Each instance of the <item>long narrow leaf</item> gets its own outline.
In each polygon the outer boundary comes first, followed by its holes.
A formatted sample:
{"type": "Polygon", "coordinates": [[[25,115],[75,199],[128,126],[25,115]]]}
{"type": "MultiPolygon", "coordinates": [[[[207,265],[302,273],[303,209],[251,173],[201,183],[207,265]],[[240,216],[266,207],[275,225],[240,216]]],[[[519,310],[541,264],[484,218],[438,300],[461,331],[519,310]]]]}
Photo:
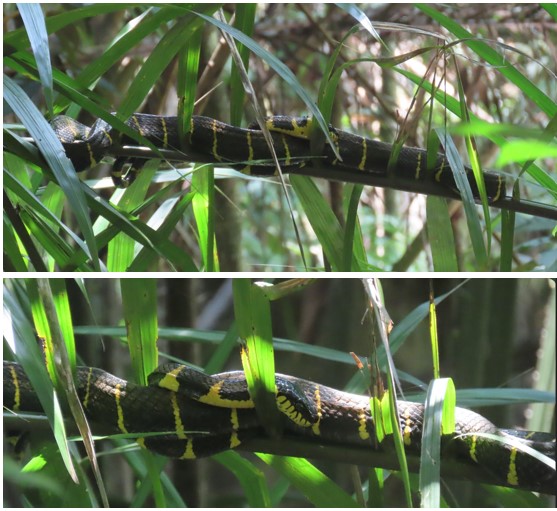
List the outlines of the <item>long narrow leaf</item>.
{"type": "Polygon", "coordinates": [[[299,491],[303,493],[314,506],[322,508],[327,507],[357,507],[356,501],[349,495],[345,492],[333,481],[306,460],[301,458],[285,457],[259,453],[258,456],[266,463],[290,481],[299,491]]]}
{"type": "Polygon", "coordinates": [[[4,75],[4,97],[8,103],[25,125],[32,137],[36,140],[45,159],[54,173],[60,186],[64,191],[74,214],[84,236],[92,262],[97,271],[100,271],[100,263],[97,257],[97,249],[88,210],[78,177],[68,159],[60,142],[42,115],[20,87],[8,77],[4,75]]]}
{"type": "Polygon", "coordinates": [[[51,113],[53,110],[53,83],[51,63],[48,41],[48,35],[46,29],[44,16],[40,4],[27,3],[19,3],[18,8],[25,26],[37,65],[44,93],[47,106],[51,113]]]}

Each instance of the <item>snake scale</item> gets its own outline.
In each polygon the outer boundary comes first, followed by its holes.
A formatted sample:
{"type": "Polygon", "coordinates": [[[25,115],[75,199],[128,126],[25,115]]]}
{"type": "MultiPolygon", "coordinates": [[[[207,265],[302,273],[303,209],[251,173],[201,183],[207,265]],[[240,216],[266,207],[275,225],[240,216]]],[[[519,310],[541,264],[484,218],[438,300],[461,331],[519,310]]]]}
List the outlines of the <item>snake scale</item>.
{"type": "MultiPolygon", "coordinates": [[[[305,117],[272,116],[266,122],[282,171],[288,173],[315,163],[337,169],[347,175],[368,173],[385,180],[383,186],[405,189],[405,183],[425,182],[437,184],[442,190],[436,194],[460,198],[453,173],[445,157],[439,153],[428,160],[427,150],[403,146],[392,162],[393,145],[357,136],[329,126],[329,134],[338,151],[340,160],[327,142],[317,157],[311,151],[310,136],[312,121],[305,117]]],[[[246,129],[230,125],[209,117],[192,116],[189,134],[180,138],[177,117],[172,117],[144,114],[134,114],[124,123],[159,149],[170,149],[184,154],[183,160],[212,162],[231,167],[251,176],[271,176],[277,173],[265,136],[258,126],[253,124],[246,129]],[[193,158],[186,156],[192,150],[197,157],[193,158]]],[[[97,164],[105,156],[117,152],[117,148],[127,144],[137,144],[136,140],[120,133],[104,120],[98,118],[90,128],[67,116],[57,116],[51,121],[51,125],[77,171],[82,171],[97,164]]],[[[136,159],[116,158],[112,173],[114,184],[119,187],[130,186],[142,164],[136,159]],[[125,171],[127,162],[132,167],[125,171]]],[[[506,195],[504,177],[491,172],[483,172],[487,198],[493,204],[506,195]]],[[[470,168],[464,167],[473,197],[479,199],[478,186],[470,168]]]]}
{"type": "MultiPolygon", "coordinates": [[[[248,391],[244,373],[236,371],[209,376],[188,366],[170,363],[161,366],[150,375],[147,386],[136,385],[96,368],[78,367],[76,377],[78,394],[89,419],[116,433],[127,433],[143,447],[165,456],[182,459],[194,459],[238,447],[248,439],[266,437],[248,391]]],[[[295,377],[276,374],[277,395],[276,400],[285,433],[306,441],[317,440],[324,445],[355,446],[372,451],[384,450],[388,439],[378,443],[375,437],[375,424],[370,412],[370,401],[368,397],[344,392],[295,377]]],[[[465,463],[480,464],[489,470],[502,485],[554,494],[557,484],[555,465],[551,467],[512,445],[480,435],[487,434],[498,435],[502,440],[508,438],[539,451],[555,461],[555,439],[551,434],[499,429],[481,415],[463,408],[455,408],[456,432],[442,437],[442,458],[453,457],[465,463]]],[[[4,407],[16,412],[40,412],[42,407],[21,365],[4,361],[4,407]]],[[[398,412],[401,431],[407,453],[420,453],[424,405],[398,400],[398,412]]]]}

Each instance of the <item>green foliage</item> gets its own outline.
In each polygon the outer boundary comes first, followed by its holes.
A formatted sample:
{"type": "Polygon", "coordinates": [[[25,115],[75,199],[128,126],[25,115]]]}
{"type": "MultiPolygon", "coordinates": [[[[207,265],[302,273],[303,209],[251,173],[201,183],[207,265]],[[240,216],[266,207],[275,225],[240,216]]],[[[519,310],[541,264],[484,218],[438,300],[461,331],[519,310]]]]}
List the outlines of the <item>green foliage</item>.
{"type": "MultiPolygon", "coordinates": [[[[125,362],[125,367],[143,367],[148,371],[158,357],[184,361],[168,352],[194,346],[196,352],[203,352],[203,366],[209,373],[240,367],[236,338],[249,339],[251,363],[269,375],[268,364],[280,360],[282,371],[307,376],[315,369],[334,367],[314,379],[325,383],[343,371],[354,376],[361,387],[349,391],[364,392],[370,385],[369,372],[358,371],[348,351],[355,350],[363,361],[372,353],[372,325],[368,319],[363,328],[365,335],[353,330],[333,299],[335,286],[344,300],[350,299],[345,279],[312,282],[297,280],[272,285],[241,280],[235,281],[228,332],[162,325],[166,300],[164,281],[129,279],[109,281],[88,279],[73,297],[72,306],[81,301],[90,305],[93,321],[85,327],[77,306],[70,315],[64,306],[67,290],[62,281],[52,284],[61,301],[55,315],[65,328],[72,326],[76,338],[95,338],[99,341],[84,344],[83,357],[96,357],[106,350],[112,353],[125,345],[131,354],[109,359],[109,363],[125,362]],[[304,312],[317,305],[326,313],[317,317],[317,325],[323,325],[333,315],[345,334],[330,347],[321,338],[315,344],[278,337],[292,312],[304,312]],[[121,316],[126,326],[111,327],[110,318],[120,318],[119,312],[105,306],[120,289],[122,294],[121,316]]],[[[350,507],[368,494],[368,482],[346,476],[346,466],[306,459],[267,454],[256,457],[240,451],[222,453],[205,462],[207,470],[219,464],[224,468],[223,482],[232,477],[237,483],[230,486],[213,483],[208,489],[211,505],[256,507],[298,505],[335,506],[350,507]]],[[[521,281],[522,293],[510,293],[510,283],[484,280],[445,284],[441,281],[432,281],[433,288],[442,287],[445,292],[436,297],[441,371],[446,372],[446,354],[454,352],[457,360],[463,359],[463,338],[479,352],[485,343],[497,348],[497,333],[491,333],[488,343],[481,333],[490,328],[505,331],[512,323],[514,304],[528,302],[547,315],[546,322],[551,328],[555,319],[555,289],[540,289],[541,280],[521,281]],[[497,314],[488,314],[484,319],[476,309],[477,320],[468,332],[458,320],[447,328],[449,311],[460,311],[472,295],[482,309],[503,311],[497,314]],[[476,298],[483,291],[485,302],[476,298]]],[[[139,449],[136,445],[118,435],[96,440],[97,455],[111,505],[182,507],[196,497],[194,487],[164,472],[169,460],[139,449]],[[121,462],[129,469],[132,491],[125,495],[110,486],[110,473],[121,462]]],[[[79,484],[71,483],[57,446],[43,438],[29,447],[29,460],[22,474],[12,461],[4,464],[5,482],[16,486],[29,505],[57,507],[67,505],[70,497],[82,505],[98,506],[97,491],[78,448],[80,441],[69,434],[69,453],[79,476],[79,484]],[[70,485],[71,492],[60,490],[70,485]]],[[[390,335],[393,357],[414,368],[425,360],[429,376],[433,367],[427,317],[430,306],[427,291],[408,297],[412,280],[382,279],[383,305],[396,323],[390,335]],[[408,307],[401,316],[398,306],[404,301],[408,307]],[[412,344],[420,339],[420,352],[412,344]]],[[[463,372],[470,373],[471,362],[477,361],[476,384],[461,384],[456,394],[458,404],[469,406],[534,402],[545,402],[548,409],[554,401],[551,385],[552,366],[546,361],[555,357],[553,339],[543,347],[545,356],[536,369],[547,386],[539,389],[487,388],[485,383],[495,371],[492,366],[484,366],[468,351],[463,372]]],[[[6,280],[4,295],[8,325],[5,338],[18,359],[36,373],[44,370],[42,355],[36,348],[30,323],[31,307],[40,308],[44,298],[27,294],[22,280],[6,280]]],[[[369,492],[369,502],[404,505],[396,496],[401,488],[398,472],[374,470],[369,476],[369,492]]],[[[441,506],[444,497],[430,491],[439,485],[438,460],[434,455],[432,467],[421,461],[422,479],[409,477],[413,496],[424,498],[424,505],[441,506]]],[[[546,505],[545,498],[526,493],[474,484],[475,505],[489,506],[514,495],[525,506],[546,505]]],[[[443,406],[427,408],[446,432],[450,430],[455,396],[450,382],[443,406]]],[[[499,352],[498,381],[505,382],[515,378],[515,369],[503,362],[504,354],[499,352]]],[[[543,327],[521,310],[531,336],[543,335],[543,327]]],[[[399,380],[425,388],[427,384],[397,368],[399,380]]],[[[49,396],[52,386],[47,379],[32,381],[37,391],[49,396]]],[[[537,428],[545,429],[553,418],[539,407],[537,428]]],[[[355,315],[358,324],[368,305],[360,292],[355,315]]],[[[445,394],[446,381],[437,380],[430,393],[445,394]]],[[[378,367],[385,368],[386,355],[383,347],[377,350],[378,367]]],[[[207,314],[199,292],[188,297],[207,314]]],[[[130,380],[140,380],[143,369],[126,372],[130,380]]],[[[428,430],[426,441],[432,443],[439,440],[436,432],[428,430]]],[[[503,341],[508,350],[510,337],[516,335],[510,327],[503,341]]],[[[384,400],[384,418],[390,413],[388,399],[384,400]]],[[[427,460],[434,450],[425,446],[427,460]]],[[[11,413],[4,411],[5,428],[11,413]]],[[[307,314],[302,314],[301,324],[310,320],[307,314]]],[[[34,328],[38,328],[41,320],[36,314],[34,328]]],[[[438,396],[431,401],[440,404],[443,398],[438,396]]],[[[457,488],[457,498],[467,498],[457,488]]],[[[179,462],[191,467],[198,462],[179,462]]],[[[186,362],[202,361],[193,357],[186,362]]]]}
{"type": "MultiPolygon", "coordinates": [[[[464,202],[466,218],[443,198],[427,204],[407,193],[346,185],[349,195],[330,184],[296,177],[286,189],[216,166],[213,180],[207,167],[182,164],[170,170],[163,160],[151,164],[121,202],[122,194],[91,170],[85,182],[78,180],[44,117],[64,112],[90,123],[100,117],[142,144],[154,148],[121,122],[135,111],[179,116],[185,132],[190,115],[211,107],[214,117],[237,124],[254,118],[247,104],[263,103],[267,114],[312,115],[317,121],[311,135],[312,148],[320,148],[329,134],[326,123],[373,138],[428,147],[431,133],[443,126],[448,134],[465,136],[467,152],[482,190],[481,168],[515,162],[502,170],[516,187],[513,196],[553,207],[557,198],[557,182],[553,175],[556,97],[548,47],[542,39],[531,42],[532,57],[519,49],[485,39],[484,24],[497,28],[496,19],[482,18],[474,34],[464,28],[465,22],[453,8],[428,5],[405,7],[416,15],[417,25],[403,28],[386,20],[375,25],[375,6],[362,9],[351,4],[298,7],[290,5],[238,6],[226,10],[221,21],[217,4],[106,5],[47,4],[37,7],[21,4],[22,26],[15,4],[4,4],[5,18],[10,19],[4,35],[5,99],[18,125],[10,126],[4,112],[5,255],[8,270],[122,271],[296,270],[524,270],[555,266],[554,222],[534,216],[508,214],[486,207],[478,208],[469,196],[464,202]],[[221,29],[233,38],[256,98],[248,94],[228,50],[214,39],[221,29]],[[238,267],[221,268],[221,249],[229,238],[236,241],[238,267]],[[479,73],[488,96],[496,91],[502,98],[492,101],[476,94],[473,73],[479,73]],[[441,46],[438,32],[422,30],[420,21],[439,24],[449,34],[441,46]],[[233,176],[235,193],[220,190],[220,181],[233,176]],[[219,216],[223,202],[233,201],[231,219],[219,216]],[[484,159],[492,147],[501,149],[497,164],[484,159]],[[21,127],[35,139],[37,148],[20,137],[21,127]],[[267,10],[273,10],[274,27],[268,27],[267,10]],[[37,86],[45,100],[36,97],[37,86]]],[[[446,150],[457,168],[462,157],[450,142],[446,150]]],[[[549,5],[537,14],[552,16],[549,5]]]]}

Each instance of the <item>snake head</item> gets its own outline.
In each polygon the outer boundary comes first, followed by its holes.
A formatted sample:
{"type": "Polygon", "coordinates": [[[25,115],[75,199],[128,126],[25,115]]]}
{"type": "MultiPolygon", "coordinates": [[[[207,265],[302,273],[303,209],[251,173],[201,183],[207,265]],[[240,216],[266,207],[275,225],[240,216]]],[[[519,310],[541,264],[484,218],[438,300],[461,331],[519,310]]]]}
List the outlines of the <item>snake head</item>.
{"type": "Polygon", "coordinates": [[[112,142],[109,132],[108,126],[103,120],[97,120],[91,129],[70,117],[61,115],[53,118],[50,124],[64,148],[67,157],[71,160],[74,167],[77,172],[83,171],[96,165],[105,155],[112,142]]]}

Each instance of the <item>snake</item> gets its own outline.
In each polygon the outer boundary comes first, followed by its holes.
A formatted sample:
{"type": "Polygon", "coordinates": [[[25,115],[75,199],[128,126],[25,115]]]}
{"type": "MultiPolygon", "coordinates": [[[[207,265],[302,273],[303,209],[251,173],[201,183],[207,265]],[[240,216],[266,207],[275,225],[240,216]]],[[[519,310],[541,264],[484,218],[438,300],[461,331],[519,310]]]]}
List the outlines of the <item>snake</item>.
{"type": "MultiPolygon", "coordinates": [[[[325,143],[320,154],[312,155],[310,135],[314,126],[313,118],[276,115],[265,120],[282,173],[294,173],[299,169],[316,164],[340,170],[339,177],[353,175],[371,174],[382,182],[378,185],[404,189],[410,183],[435,183],[442,190],[429,192],[460,199],[454,175],[444,154],[435,154],[428,158],[428,152],[423,149],[403,146],[400,150],[395,150],[394,145],[352,134],[329,125],[330,139],[335,147],[325,143]]],[[[188,133],[181,136],[177,117],[135,113],[124,122],[143,140],[159,149],[168,149],[184,154],[183,160],[188,160],[187,153],[193,151],[196,156],[193,161],[203,161],[231,167],[247,175],[263,177],[277,175],[277,170],[264,134],[257,124],[252,123],[246,128],[233,126],[209,117],[192,115],[188,133]]],[[[106,156],[118,152],[118,148],[128,144],[137,144],[137,140],[119,132],[104,120],[99,118],[89,127],[68,116],[60,115],[52,119],[51,125],[76,171],[80,172],[96,165],[106,156]]],[[[133,183],[142,165],[137,158],[117,157],[110,174],[116,187],[124,188],[133,183]]],[[[495,204],[506,196],[506,186],[504,176],[487,171],[482,173],[489,204],[495,204]]],[[[465,176],[473,196],[478,201],[480,196],[476,180],[470,167],[464,166],[465,176]]]]}
{"type": "MultiPolygon", "coordinates": [[[[250,439],[266,437],[267,433],[262,425],[249,392],[244,372],[234,371],[210,375],[184,364],[165,363],[149,375],[147,386],[124,380],[98,368],[78,367],[76,371],[76,386],[79,398],[89,420],[115,433],[129,435],[142,447],[167,457],[190,460],[237,448],[250,439]]],[[[451,458],[487,469],[500,485],[554,494],[557,487],[555,464],[555,437],[548,433],[500,429],[483,416],[467,409],[457,407],[455,411],[455,431],[442,437],[442,460],[451,458]],[[533,448],[553,460],[552,467],[531,455],[520,446],[533,448]]],[[[281,427],[286,435],[309,442],[317,440],[322,445],[356,447],[374,452],[386,449],[389,436],[380,442],[376,438],[376,422],[370,410],[370,397],[348,393],[293,376],[276,374],[276,403],[281,427]]],[[[15,413],[43,411],[40,402],[21,364],[4,360],[4,407],[15,413]]],[[[398,400],[398,420],[406,452],[419,455],[424,424],[424,404],[398,400]]]]}

